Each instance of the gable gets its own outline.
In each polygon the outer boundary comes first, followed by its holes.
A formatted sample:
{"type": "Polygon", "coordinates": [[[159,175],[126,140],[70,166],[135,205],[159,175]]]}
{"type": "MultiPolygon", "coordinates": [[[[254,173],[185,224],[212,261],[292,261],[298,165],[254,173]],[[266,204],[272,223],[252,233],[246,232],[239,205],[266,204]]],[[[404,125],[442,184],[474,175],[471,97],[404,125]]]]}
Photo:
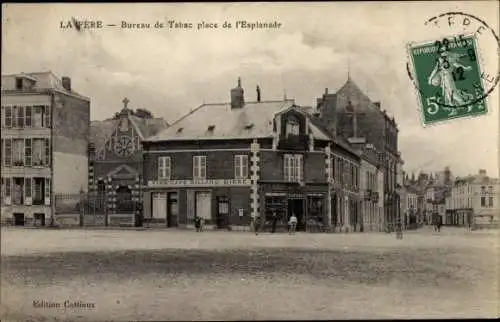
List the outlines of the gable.
{"type": "Polygon", "coordinates": [[[116,177],[114,178],[123,177],[134,177],[138,175],[138,172],[133,168],[127,165],[123,164],[122,164],[107,174],[108,177],[116,177]]]}

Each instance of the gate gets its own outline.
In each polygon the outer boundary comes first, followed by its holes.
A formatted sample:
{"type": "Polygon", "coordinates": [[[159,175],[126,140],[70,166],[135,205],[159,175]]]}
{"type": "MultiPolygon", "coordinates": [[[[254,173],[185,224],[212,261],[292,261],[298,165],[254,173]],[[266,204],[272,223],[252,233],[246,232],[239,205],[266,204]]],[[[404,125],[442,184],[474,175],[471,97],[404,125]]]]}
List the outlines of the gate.
{"type": "Polygon", "coordinates": [[[81,193],[77,194],[55,194],[55,220],[59,225],[66,226],[70,225],[71,226],[105,226],[107,222],[106,197],[95,193],[81,193]]]}

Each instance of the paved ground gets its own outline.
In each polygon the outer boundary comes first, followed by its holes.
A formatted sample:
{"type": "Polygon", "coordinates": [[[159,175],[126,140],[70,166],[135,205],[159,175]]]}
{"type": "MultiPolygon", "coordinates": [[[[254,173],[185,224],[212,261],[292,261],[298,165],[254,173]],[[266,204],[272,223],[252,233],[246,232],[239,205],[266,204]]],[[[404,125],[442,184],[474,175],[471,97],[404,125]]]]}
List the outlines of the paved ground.
{"type": "Polygon", "coordinates": [[[101,230],[58,230],[2,229],[2,298],[2,321],[51,320],[55,318],[81,321],[110,320],[231,320],[389,318],[453,318],[493,317],[498,315],[498,231],[466,232],[462,229],[449,228],[438,234],[429,229],[406,233],[404,240],[396,240],[395,235],[382,233],[320,234],[299,233],[294,236],[264,233],[258,236],[248,233],[224,232],[205,232],[201,234],[175,230],[139,231],[101,230]],[[94,304],[92,308],[63,308],[66,301],[94,304]],[[60,302],[61,308],[35,308],[33,301],[43,306],[60,302]]]}

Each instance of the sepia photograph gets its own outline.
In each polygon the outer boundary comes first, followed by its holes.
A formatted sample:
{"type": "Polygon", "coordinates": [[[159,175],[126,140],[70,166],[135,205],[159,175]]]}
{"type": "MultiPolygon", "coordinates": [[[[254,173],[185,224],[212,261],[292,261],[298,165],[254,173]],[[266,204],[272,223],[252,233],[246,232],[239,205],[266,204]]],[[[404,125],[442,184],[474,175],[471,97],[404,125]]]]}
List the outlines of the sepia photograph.
{"type": "Polygon", "coordinates": [[[500,146],[499,82],[500,78],[500,3],[496,1],[313,1],[309,2],[131,3],[2,3],[1,104],[0,320],[6,321],[210,321],[499,318],[500,146]]]}

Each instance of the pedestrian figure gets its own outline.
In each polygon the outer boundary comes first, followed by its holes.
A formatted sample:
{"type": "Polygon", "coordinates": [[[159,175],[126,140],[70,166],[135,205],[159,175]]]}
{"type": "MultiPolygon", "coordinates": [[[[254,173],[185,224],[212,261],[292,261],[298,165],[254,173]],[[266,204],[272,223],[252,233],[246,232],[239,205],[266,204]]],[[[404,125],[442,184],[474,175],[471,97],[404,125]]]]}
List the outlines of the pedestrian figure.
{"type": "Polygon", "coordinates": [[[442,225],[442,220],[440,215],[437,220],[437,230],[439,233],[442,225]]]}
{"type": "Polygon", "coordinates": [[[200,217],[196,217],[195,220],[195,227],[197,232],[201,232],[202,230],[202,222],[200,217]]]}
{"type": "Polygon", "coordinates": [[[400,221],[398,220],[397,224],[396,225],[396,235],[397,239],[403,239],[402,225],[400,221]]]}
{"type": "Polygon", "coordinates": [[[258,235],[258,222],[259,222],[258,218],[260,217],[256,216],[251,219],[251,227],[252,231],[256,234],[254,235],[258,235]]]}
{"type": "Polygon", "coordinates": [[[295,234],[296,227],[297,223],[297,218],[293,212],[289,220],[289,224],[290,226],[289,230],[289,234],[295,234]]]}
{"type": "Polygon", "coordinates": [[[272,226],[271,233],[274,233],[275,232],[278,219],[278,217],[275,211],[273,211],[272,218],[272,226]]]}

